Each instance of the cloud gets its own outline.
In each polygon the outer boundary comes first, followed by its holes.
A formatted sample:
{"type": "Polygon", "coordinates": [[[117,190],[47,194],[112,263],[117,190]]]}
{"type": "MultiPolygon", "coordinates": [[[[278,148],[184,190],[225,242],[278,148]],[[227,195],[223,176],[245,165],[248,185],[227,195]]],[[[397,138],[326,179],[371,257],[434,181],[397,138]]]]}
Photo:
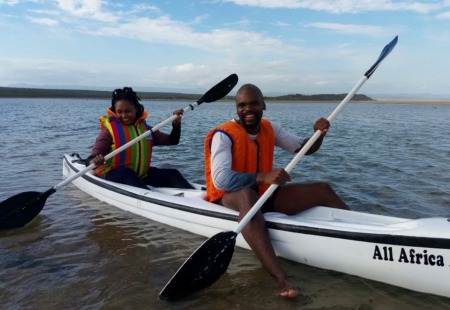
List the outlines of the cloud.
{"type": "Polygon", "coordinates": [[[92,85],[92,81],[96,81],[97,86],[109,86],[117,84],[117,71],[123,72],[119,79],[121,83],[138,83],[136,77],[143,73],[148,68],[137,68],[131,65],[109,64],[105,64],[44,58],[27,58],[23,57],[19,58],[0,58],[0,85],[7,85],[11,83],[17,83],[33,85],[41,85],[50,84],[54,86],[71,85],[92,85]]]}
{"type": "Polygon", "coordinates": [[[117,17],[113,14],[102,11],[102,0],[57,0],[58,7],[64,12],[75,17],[86,18],[102,21],[109,22],[116,21],[117,17]]]}
{"type": "MultiPolygon", "coordinates": [[[[308,66],[302,68],[300,76],[296,62],[286,60],[266,62],[251,61],[218,63],[214,66],[192,63],[186,63],[170,66],[164,65],[151,67],[144,65],[96,63],[39,58],[25,58],[17,59],[0,57],[0,85],[8,85],[13,81],[29,85],[51,85],[55,87],[64,87],[68,85],[87,85],[104,88],[112,88],[124,85],[132,85],[137,88],[145,87],[184,89],[194,92],[210,88],[214,81],[218,81],[232,73],[238,73],[241,84],[249,82],[256,83],[266,91],[277,91],[283,93],[290,89],[299,89],[303,91],[311,85],[317,85],[325,79],[315,70],[308,69],[308,66]]],[[[313,92],[324,88],[322,86],[309,90],[313,92]]],[[[335,79],[335,82],[342,79],[335,79]]]]}
{"type": "Polygon", "coordinates": [[[283,21],[275,21],[270,24],[277,27],[286,27],[290,26],[290,24],[283,21]]]}
{"type": "Polygon", "coordinates": [[[145,11],[157,13],[161,13],[161,10],[156,6],[144,4],[136,4],[134,5],[133,5],[130,12],[137,13],[141,13],[145,11]]]}
{"type": "Polygon", "coordinates": [[[435,16],[439,19],[450,19],[450,11],[446,11],[446,12],[441,13],[435,16]]]}
{"type": "Polygon", "coordinates": [[[13,6],[19,3],[19,0],[0,0],[0,5],[6,4],[5,5],[13,6]]]}
{"type": "MultiPolygon", "coordinates": [[[[157,7],[137,4],[125,10],[123,4],[117,3],[110,4],[101,0],[56,0],[57,8],[35,9],[28,10],[36,15],[28,19],[33,23],[50,26],[68,27],[73,31],[100,37],[107,37],[124,38],[157,45],[169,45],[196,50],[199,55],[202,51],[215,55],[225,55],[229,59],[239,57],[245,51],[246,57],[254,57],[261,56],[271,59],[280,55],[288,55],[294,53],[301,56],[306,51],[296,46],[287,44],[280,39],[263,33],[243,30],[246,26],[250,25],[251,20],[244,18],[237,22],[242,26],[236,28],[236,23],[224,26],[225,28],[214,28],[206,32],[196,30],[197,24],[209,15],[200,15],[189,21],[175,20],[166,15],[161,15],[161,10],[157,7]],[[146,16],[142,17],[136,16],[138,7],[159,16],[152,18],[146,16]]],[[[278,22],[279,27],[287,25],[278,22]]]]}
{"type": "Polygon", "coordinates": [[[375,36],[383,36],[388,32],[392,32],[391,28],[387,28],[379,26],[364,25],[352,24],[328,23],[324,22],[316,22],[314,23],[306,24],[305,27],[311,27],[329,30],[340,33],[347,34],[357,34],[375,36]]]}
{"type": "Polygon", "coordinates": [[[130,38],[137,40],[151,43],[183,46],[221,54],[226,53],[230,55],[241,54],[243,49],[248,56],[252,56],[268,54],[283,54],[290,51],[300,52],[296,47],[284,44],[281,40],[255,32],[225,29],[217,29],[203,33],[194,31],[189,25],[183,22],[173,20],[166,16],[162,16],[154,19],[146,18],[138,18],[130,22],[123,22],[118,25],[102,27],[92,33],[101,36],[108,36],[130,38]],[[239,49],[236,49],[237,42],[239,42],[239,49]]]}
{"type": "MultiPolygon", "coordinates": [[[[67,29],[101,37],[112,37],[129,39],[159,45],[171,45],[217,54],[226,55],[230,58],[239,56],[244,52],[249,57],[277,55],[286,55],[290,53],[305,53],[295,46],[286,44],[278,38],[263,33],[242,30],[251,24],[251,20],[246,18],[239,19],[238,24],[242,27],[236,27],[236,22],[222,27],[228,28],[214,28],[206,32],[196,30],[197,25],[202,26],[202,21],[210,15],[205,14],[195,17],[190,21],[174,20],[169,15],[164,15],[158,7],[151,5],[136,4],[126,7],[121,3],[109,3],[103,0],[55,0],[57,8],[38,9],[34,8],[28,11],[37,15],[28,19],[33,23],[50,26],[71,27],[67,29]],[[153,17],[144,16],[139,17],[143,10],[157,16],[153,17]],[[235,48],[239,44],[239,49],[235,48]]],[[[280,27],[287,25],[280,22],[276,25],[280,27]]]]}
{"type": "MultiPolygon", "coordinates": [[[[234,72],[238,74],[241,82],[257,83],[266,92],[294,92],[304,93],[337,92],[349,89],[370,62],[384,43],[386,33],[391,34],[394,27],[405,30],[405,37],[390,60],[394,66],[386,66],[367,87],[386,91],[401,82],[404,89],[418,90],[416,79],[425,77],[429,85],[438,85],[444,78],[436,73],[447,64],[437,52],[444,55],[448,50],[449,37],[444,32],[433,31],[434,36],[427,30],[433,26],[437,16],[442,19],[449,18],[445,9],[435,10],[450,2],[413,2],[405,0],[397,2],[383,0],[377,1],[308,1],[290,0],[268,1],[234,0],[237,5],[251,5],[263,8],[277,7],[291,9],[292,12],[247,8],[228,5],[232,16],[222,17],[222,7],[215,12],[208,5],[192,14],[183,14],[166,4],[156,2],[161,8],[150,5],[141,6],[137,3],[113,2],[102,0],[56,0],[50,1],[36,0],[10,1],[0,0],[0,4],[15,3],[34,5],[18,5],[21,15],[8,7],[5,11],[13,16],[0,22],[11,30],[3,33],[14,38],[16,45],[22,47],[21,53],[16,53],[13,45],[4,46],[0,59],[0,86],[15,83],[58,85],[85,85],[108,87],[128,85],[179,88],[197,87],[206,90],[212,83],[234,72]],[[343,16],[344,22],[328,13],[353,13],[358,11],[379,10],[380,14],[372,13],[375,19],[361,20],[366,16],[356,16],[354,24],[347,23],[349,16],[343,16]],[[437,57],[422,52],[429,45],[420,43],[442,43],[435,49],[437,57]],[[418,74],[414,73],[415,63],[421,63],[424,56],[434,64],[421,67],[418,74]],[[309,12],[312,20],[299,25],[297,13],[305,15],[309,12]],[[406,14],[385,14],[385,10],[409,10],[406,14]],[[60,39],[75,43],[68,48],[61,46],[60,39]],[[367,24],[374,20],[382,20],[386,15],[390,16],[380,24],[367,24]],[[41,58],[37,58],[34,46],[39,47],[41,58]],[[35,27],[36,23],[50,28],[47,34],[44,27],[35,27]],[[430,15],[411,14],[412,11],[430,15]],[[383,75],[389,77],[384,85],[383,75]],[[420,42],[415,38],[423,34],[420,42]]],[[[436,23],[442,30],[448,21],[441,20],[436,23]]]]}
{"type": "Polygon", "coordinates": [[[49,26],[53,26],[58,25],[58,21],[53,19],[47,18],[30,18],[30,21],[33,23],[49,26]]]}
{"type": "Polygon", "coordinates": [[[306,9],[318,11],[323,11],[336,14],[345,13],[356,13],[374,11],[413,11],[419,13],[426,14],[440,9],[444,6],[448,6],[447,2],[424,3],[416,1],[399,1],[379,0],[375,1],[371,0],[223,0],[226,2],[231,2],[237,5],[259,7],[272,9],[276,8],[297,9],[306,9]]]}

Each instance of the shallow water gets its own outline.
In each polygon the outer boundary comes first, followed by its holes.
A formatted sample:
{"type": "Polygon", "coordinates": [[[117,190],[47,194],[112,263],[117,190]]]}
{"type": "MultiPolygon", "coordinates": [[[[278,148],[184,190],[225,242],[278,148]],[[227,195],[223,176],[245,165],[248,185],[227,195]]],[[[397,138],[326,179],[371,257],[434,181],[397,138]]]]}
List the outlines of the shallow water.
{"type": "MultiPolygon", "coordinates": [[[[198,236],[127,213],[90,197],[70,184],[50,196],[40,215],[29,225],[24,228],[0,232],[0,307],[4,309],[155,309],[394,309],[402,307],[410,309],[450,309],[450,299],[411,291],[364,279],[282,260],[292,283],[301,289],[303,296],[292,302],[274,297],[273,283],[251,251],[236,248],[228,272],[211,287],[180,302],[170,303],[159,301],[156,296],[180,265],[205,238],[198,236]]],[[[450,216],[450,121],[450,105],[349,103],[335,120],[320,152],[302,159],[292,173],[295,181],[306,182],[320,180],[329,182],[353,210],[411,218],[450,216]]],[[[0,146],[0,201],[23,191],[44,191],[62,181],[62,154],[75,152],[84,157],[88,155],[99,129],[98,116],[105,113],[107,101],[93,100],[1,99],[0,146]]],[[[180,146],[155,148],[153,162],[159,167],[177,167],[190,180],[203,184],[203,139],[211,127],[234,117],[234,104],[221,102],[204,104],[185,114],[180,146]]],[[[333,103],[269,103],[265,116],[304,137],[312,135],[312,125],[319,116],[327,117],[337,105],[333,103]]],[[[169,117],[174,109],[187,106],[190,102],[147,102],[143,103],[150,112],[149,123],[154,125],[169,117]]],[[[293,156],[278,150],[275,155],[276,166],[285,167],[293,156]]]]}

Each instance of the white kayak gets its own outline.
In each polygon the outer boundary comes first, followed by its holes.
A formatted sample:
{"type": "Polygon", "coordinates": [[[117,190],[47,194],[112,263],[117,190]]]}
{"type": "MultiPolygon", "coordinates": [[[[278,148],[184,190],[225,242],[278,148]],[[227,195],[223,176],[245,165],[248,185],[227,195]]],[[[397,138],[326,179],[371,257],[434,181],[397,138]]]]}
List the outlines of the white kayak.
{"type": "MultiPolygon", "coordinates": [[[[274,212],[265,214],[266,219],[273,245],[278,256],[300,263],[316,267],[345,273],[421,292],[450,297],[450,219],[440,218],[407,219],[324,207],[316,207],[293,216],[289,216],[274,212]]],[[[204,201],[205,188],[194,184],[196,189],[188,190],[165,188],[151,188],[147,190],[126,185],[107,181],[87,173],[73,181],[73,184],[86,193],[102,201],[122,209],[171,226],[210,238],[220,232],[233,230],[237,225],[237,212],[208,202],[204,201]]],[[[63,173],[65,177],[70,177],[86,167],[77,156],[64,155],[63,164],[63,173]]],[[[250,249],[240,233],[235,245],[250,249]]]]}

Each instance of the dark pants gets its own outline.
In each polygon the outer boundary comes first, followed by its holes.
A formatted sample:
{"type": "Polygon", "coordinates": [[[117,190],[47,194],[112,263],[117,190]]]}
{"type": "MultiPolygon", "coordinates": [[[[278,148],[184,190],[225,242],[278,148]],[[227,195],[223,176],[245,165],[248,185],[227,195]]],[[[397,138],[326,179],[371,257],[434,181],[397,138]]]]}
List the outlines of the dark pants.
{"type": "Polygon", "coordinates": [[[146,177],[142,179],[131,169],[126,167],[119,167],[115,169],[110,171],[106,174],[105,179],[111,181],[147,189],[147,185],[155,187],[165,187],[189,189],[194,189],[185,178],[181,174],[177,169],[166,169],[162,168],[150,167],[150,168],[146,177]]]}
{"type": "MultiPolygon", "coordinates": [[[[278,186],[273,193],[264,203],[261,207],[260,209],[262,213],[275,212],[274,200],[278,194],[280,187],[278,186]]],[[[215,203],[224,206],[222,200],[222,198],[221,198],[217,200],[213,202],[215,203]]],[[[252,188],[256,191],[254,192],[257,192],[256,188],[252,188]]]]}

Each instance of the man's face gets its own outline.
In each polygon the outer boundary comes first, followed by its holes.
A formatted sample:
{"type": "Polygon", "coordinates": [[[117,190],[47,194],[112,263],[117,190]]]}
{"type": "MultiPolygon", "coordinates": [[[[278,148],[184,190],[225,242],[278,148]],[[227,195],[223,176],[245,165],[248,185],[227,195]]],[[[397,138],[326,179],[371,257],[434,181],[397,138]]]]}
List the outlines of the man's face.
{"type": "Polygon", "coordinates": [[[258,134],[260,122],[263,115],[263,111],[265,108],[265,104],[261,94],[258,90],[251,88],[246,88],[239,91],[236,95],[236,104],[237,114],[239,118],[241,125],[245,128],[248,133],[253,134],[258,134]]]}

